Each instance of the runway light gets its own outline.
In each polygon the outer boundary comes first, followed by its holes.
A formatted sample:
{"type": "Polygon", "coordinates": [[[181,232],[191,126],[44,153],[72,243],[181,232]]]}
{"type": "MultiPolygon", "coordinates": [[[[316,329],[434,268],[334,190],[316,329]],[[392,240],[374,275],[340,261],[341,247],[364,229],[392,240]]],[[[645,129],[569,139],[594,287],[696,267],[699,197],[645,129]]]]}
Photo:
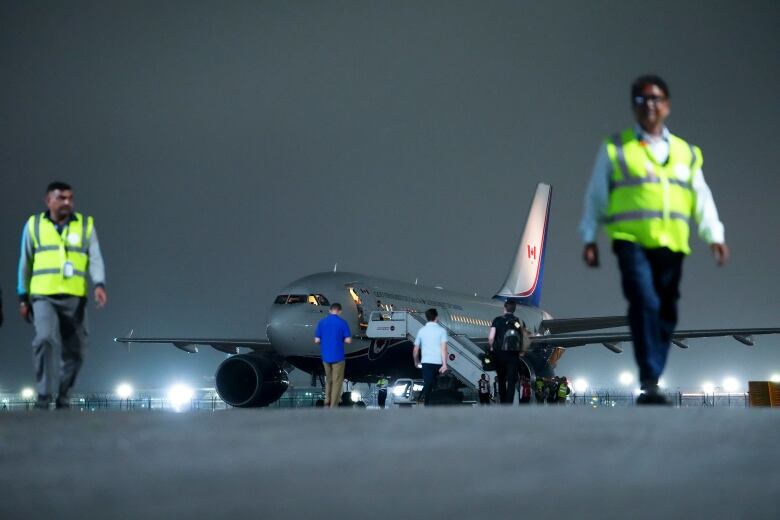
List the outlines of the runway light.
{"type": "Polygon", "coordinates": [[[739,383],[737,379],[733,377],[726,377],[723,381],[723,387],[726,392],[731,393],[736,392],[739,388],[739,383]]]}
{"type": "Polygon", "coordinates": [[[353,390],[350,395],[351,397],[352,402],[355,403],[359,402],[361,399],[361,394],[357,391],[355,391],[353,390]]]}
{"type": "Polygon", "coordinates": [[[31,399],[35,396],[35,391],[31,388],[28,387],[21,390],[21,397],[26,400],[30,400],[31,399]]]}
{"type": "Polygon", "coordinates": [[[127,383],[122,383],[117,386],[115,393],[121,399],[129,399],[133,393],[133,389],[131,385],[127,383]]]}
{"type": "Polygon", "coordinates": [[[715,387],[714,383],[707,381],[709,382],[704,382],[702,385],[702,391],[706,394],[714,393],[715,387]]]}
{"type": "Polygon", "coordinates": [[[632,373],[627,371],[625,371],[620,373],[619,378],[620,383],[625,386],[628,386],[632,384],[634,380],[634,377],[632,373]]]}
{"type": "Polygon", "coordinates": [[[167,395],[169,403],[176,409],[180,409],[191,401],[194,396],[194,391],[191,387],[181,384],[174,384],[169,390],[167,395]]]}
{"type": "Polygon", "coordinates": [[[770,381],[776,383],[780,383],[780,374],[776,373],[770,376],[770,381]]]}
{"type": "Polygon", "coordinates": [[[587,390],[589,386],[588,381],[582,378],[581,378],[574,380],[574,387],[575,391],[579,393],[583,393],[587,390]]]}

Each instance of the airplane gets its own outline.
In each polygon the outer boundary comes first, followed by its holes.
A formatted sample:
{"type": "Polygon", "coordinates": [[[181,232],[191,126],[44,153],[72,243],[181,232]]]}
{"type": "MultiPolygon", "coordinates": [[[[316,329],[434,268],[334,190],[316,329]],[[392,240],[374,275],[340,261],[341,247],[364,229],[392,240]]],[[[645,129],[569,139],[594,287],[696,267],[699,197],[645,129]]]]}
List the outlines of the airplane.
{"type": "MultiPolygon", "coordinates": [[[[589,331],[627,326],[626,316],[555,319],[540,306],[552,192],[551,185],[539,183],[532,200],[525,226],[507,277],[495,296],[488,298],[351,272],[321,272],[292,281],[280,291],[271,304],[266,325],[267,338],[249,339],[142,337],[128,336],[114,339],[121,343],[170,343],[188,353],[195,353],[201,344],[231,355],[217,367],[215,378],[216,390],[225,402],[234,407],[265,407],[280,398],[289,386],[288,372],[295,368],[320,378],[323,372],[319,349],[312,339],[319,320],[328,314],[331,302],[340,302],[343,307],[342,317],[351,325],[352,343],[345,345],[346,362],[345,377],[350,382],[375,383],[380,377],[420,379],[421,370],[413,364],[411,334],[396,339],[369,337],[370,321],[402,312],[414,317],[432,307],[439,311],[439,323],[448,330],[453,345],[469,346],[458,351],[460,355],[472,357],[487,350],[487,337],[493,318],[502,314],[504,301],[511,299],[517,302],[516,316],[524,322],[530,333],[530,348],[521,356],[520,375],[531,379],[552,376],[558,360],[568,348],[599,343],[615,353],[623,352],[619,343],[631,341],[630,331],[588,333],[589,331]]],[[[780,334],[780,328],[679,330],[673,334],[673,344],[687,349],[686,339],[729,336],[746,345],[753,345],[752,335],[780,334]]],[[[468,387],[469,380],[463,376],[461,383],[468,387]]]]}

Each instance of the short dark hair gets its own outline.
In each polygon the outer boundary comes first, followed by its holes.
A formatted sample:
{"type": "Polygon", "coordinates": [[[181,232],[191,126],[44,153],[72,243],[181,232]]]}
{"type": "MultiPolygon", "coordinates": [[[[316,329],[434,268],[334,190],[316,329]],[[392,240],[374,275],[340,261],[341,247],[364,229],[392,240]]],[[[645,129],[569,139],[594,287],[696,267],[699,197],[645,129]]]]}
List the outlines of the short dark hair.
{"type": "Polygon", "coordinates": [[[335,310],[340,311],[342,310],[342,305],[339,303],[333,303],[330,305],[330,309],[331,311],[335,310]]]}
{"type": "Polygon", "coordinates": [[[635,97],[641,95],[642,89],[648,85],[654,85],[658,87],[663,91],[666,98],[670,98],[670,91],[668,86],[664,79],[657,75],[651,74],[643,75],[635,79],[631,86],[631,98],[632,102],[635,97]]]}
{"type": "Polygon", "coordinates": [[[435,321],[438,316],[438,312],[435,308],[431,308],[427,310],[426,309],[425,314],[426,318],[428,322],[431,322],[435,321]]]}
{"type": "Polygon", "coordinates": [[[47,194],[57,190],[63,191],[68,190],[72,190],[72,187],[68,184],[64,182],[60,181],[54,181],[49,184],[46,192],[47,194]]]}
{"type": "Polygon", "coordinates": [[[504,309],[509,313],[514,313],[516,309],[516,302],[513,300],[507,300],[504,304],[504,309]]]}

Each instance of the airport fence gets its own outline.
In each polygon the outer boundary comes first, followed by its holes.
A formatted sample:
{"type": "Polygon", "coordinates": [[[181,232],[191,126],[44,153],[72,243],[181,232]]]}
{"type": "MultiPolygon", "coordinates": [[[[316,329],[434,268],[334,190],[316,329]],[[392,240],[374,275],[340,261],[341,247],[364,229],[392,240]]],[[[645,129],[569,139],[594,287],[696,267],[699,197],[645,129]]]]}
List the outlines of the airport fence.
{"type": "MultiPolygon", "coordinates": [[[[169,399],[151,395],[120,399],[111,394],[91,394],[75,396],[70,400],[70,409],[87,412],[108,411],[157,410],[183,412],[214,411],[233,408],[220,399],[216,394],[198,397],[182,402],[173,402],[169,399]]],[[[700,393],[668,392],[667,397],[674,406],[680,408],[705,407],[750,407],[749,393],[700,393]]],[[[551,404],[546,406],[574,406],[600,408],[625,407],[636,406],[636,395],[623,391],[595,390],[589,392],[570,395],[565,405],[551,404]]],[[[314,408],[322,397],[321,392],[315,391],[287,393],[267,408],[314,408]]],[[[22,398],[14,395],[7,394],[4,396],[0,395],[0,412],[34,410],[34,400],[22,398]]],[[[373,407],[377,405],[375,391],[371,391],[361,397],[368,406],[373,407]]],[[[464,404],[474,404],[473,400],[465,400],[464,404]]],[[[540,405],[532,401],[532,405],[540,405]]],[[[391,405],[392,399],[387,404],[391,405]]]]}
{"type": "MultiPolygon", "coordinates": [[[[750,407],[749,393],[688,393],[679,391],[677,392],[666,392],[666,396],[673,406],[680,408],[703,407],[750,407]]],[[[636,395],[625,391],[595,390],[594,391],[570,395],[567,404],[573,406],[604,407],[627,407],[636,405],[636,395]]]]}

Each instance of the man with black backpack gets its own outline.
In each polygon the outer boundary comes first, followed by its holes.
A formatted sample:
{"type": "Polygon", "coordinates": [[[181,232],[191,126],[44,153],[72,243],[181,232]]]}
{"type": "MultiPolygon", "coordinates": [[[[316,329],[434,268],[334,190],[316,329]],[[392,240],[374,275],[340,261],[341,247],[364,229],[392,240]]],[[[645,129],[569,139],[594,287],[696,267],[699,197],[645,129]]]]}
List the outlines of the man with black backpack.
{"type": "Polygon", "coordinates": [[[509,300],[504,303],[505,314],[494,319],[489,333],[488,340],[491,355],[494,359],[497,376],[499,399],[502,404],[510,404],[514,402],[515,389],[517,385],[519,368],[519,357],[524,345],[524,334],[525,324],[514,315],[516,308],[516,302],[509,300]]]}

